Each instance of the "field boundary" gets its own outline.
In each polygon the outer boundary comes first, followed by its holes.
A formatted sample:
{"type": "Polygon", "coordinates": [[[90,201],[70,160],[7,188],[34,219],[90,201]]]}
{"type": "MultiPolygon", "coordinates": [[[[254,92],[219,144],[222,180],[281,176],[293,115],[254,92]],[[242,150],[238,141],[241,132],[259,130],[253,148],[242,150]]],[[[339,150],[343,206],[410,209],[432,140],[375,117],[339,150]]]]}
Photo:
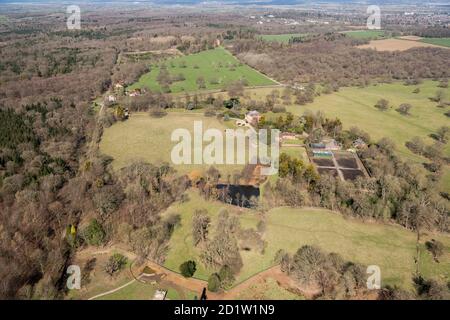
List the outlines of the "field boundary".
{"type": "Polygon", "coordinates": [[[226,52],[236,59],[238,61],[242,63],[243,63],[249,67],[254,70],[261,75],[267,78],[272,81],[281,86],[284,86],[284,84],[283,84],[277,80],[265,74],[253,67],[242,61],[236,56],[232,54],[233,53],[228,50],[229,49],[223,48],[225,52],[226,52]]]}
{"type": "MultiPolygon", "coordinates": [[[[125,284],[117,288],[110,290],[109,291],[98,294],[92,297],[87,299],[88,300],[94,300],[103,296],[111,294],[116,292],[128,286],[137,281],[139,280],[135,278],[125,284]]],[[[141,276],[137,277],[140,278],[141,276]]]]}

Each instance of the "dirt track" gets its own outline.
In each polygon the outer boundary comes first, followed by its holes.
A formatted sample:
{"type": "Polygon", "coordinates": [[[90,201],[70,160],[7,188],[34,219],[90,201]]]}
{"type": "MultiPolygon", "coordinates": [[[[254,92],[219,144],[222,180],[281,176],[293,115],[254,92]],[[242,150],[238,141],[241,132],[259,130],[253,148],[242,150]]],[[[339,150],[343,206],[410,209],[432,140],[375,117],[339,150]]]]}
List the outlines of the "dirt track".
{"type": "MultiPolygon", "coordinates": [[[[242,292],[250,287],[263,281],[266,279],[271,278],[277,281],[280,286],[286,289],[297,288],[297,286],[292,279],[282,272],[279,265],[278,265],[259,273],[244,281],[238,284],[229,290],[219,293],[215,293],[207,291],[207,298],[210,300],[232,300],[237,299],[242,292]]],[[[207,281],[191,278],[185,278],[179,274],[158,265],[150,261],[146,264],[158,273],[162,273],[166,274],[165,280],[171,281],[184,288],[201,294],[203,288],[207,287],[207,281]]],[[[318,292],[302,290],[301,293],[307,297],[314,296],[318,292]]]]}
{"type": "MultiPolygon", "coordinates": [[[[286,289],[296,288],[295,290],[299,291],[293,280],[281,271],[280,266],[275,266],[253,276],[249,279],[245,280],[229,290],[217,293],[207,291],[207,298],[210,300],[233,300],[239,297],[242,292],[252,286],[262,282],[266,279],[271,278],[275,280],[282,287],[286,289]]],[[[153,262],[148,260],[145,264],[153,269],[157,275],[162,275],[163,281],[172,283],[176,286],[195,292],[200,296],[204,288],[207,288],[207,281],[193,278],[185,278],[180,274],[170,270],[153,262]]],[[[84,257],[91,257],[97,255],[101,255],[108,254],[112,252],[119,252],[131,259],[135,258],[134,254],[122,248],[116,246],[112,246],[105,249],[99,250],[92,248],[88,248],[76,254],[79,258],[84,257]]],[[[131,283],[136,280],[139,281],[139,274],[137,274],[144,266],[137,268],[133,266],[130,270],[134,279],[131,283]]],[[[301,289],[301,293],[307,297],[313,296],[316,292],[309,292],[301,289]]],[[[124,287],[124,286],[109,291],[113,292],[124,287]]],[[[105,293],[102,293],[95,296],[100,296],[105,293]]]]}

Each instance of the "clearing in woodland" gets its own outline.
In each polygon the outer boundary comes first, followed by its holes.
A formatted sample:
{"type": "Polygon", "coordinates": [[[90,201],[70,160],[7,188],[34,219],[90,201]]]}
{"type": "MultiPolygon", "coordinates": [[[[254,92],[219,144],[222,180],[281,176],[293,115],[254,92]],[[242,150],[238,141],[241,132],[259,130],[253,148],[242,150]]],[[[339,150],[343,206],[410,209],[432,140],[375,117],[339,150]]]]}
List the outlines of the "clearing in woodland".
{"type": "MultiPolygon", "coordinates": [[[[134,84],[127,88],[131,90],[138,88],[147,88],[154,92],[159,92],[163,91],[175,93],[184,92],[191,92],[201,90],[225,89],[229,84],[237,81],[241,81],[247,86],[262,86],[275,84],[274,82],[262,74],[236,59],[232,54],[222,47],[217,48],[185,56],[168,59],[161,63],[150,66],[151,71],[145,74],[134,84]],[[161,84],[161,72],[162,68],[166,70],[168,74],[168,87],[164,88],[161,84]]],[[[162,74],[166,73],[163,69],[162,74]]]]}
{"type": "MultiPolygon", "coordinates": [[[[167,116],[160,118],[153,118],[147,113],[133,113],[129,119],[125,121],[116,123],[110,127],[105,129],[100,144],[100,150],[101,152],[114,158],[113,166],[116,170],[124,167],[135,161],[143,161],[154,164],[169,163],[179,174],[187,174],[196,170],[205,171],[211,166],[207,164],[184,164],[176,165],[171,162],[171,154],[172,148],[178,143],[171,141],[172,132],[177,129],[187,129],[193,138],[194,121],[202,121],[204,131],[210,128],[217,129],[223,131],[233,125],[234,121],[231,120],[226,122],[219,120],[215,117],[205,117],[201,114],[197,113],[179,112],[169,112],[167,116]]],[[[226,178],[228,174],[239,172],[243,169],[244,165],[235,164],[231,165],[213,165],[222,173],[222,177],[226,178]]],[[[210,144],[204,142],[203,148],[210,144]]],[[[194,153],[194,147],[192,147],[192,156],[194,153]]]]}

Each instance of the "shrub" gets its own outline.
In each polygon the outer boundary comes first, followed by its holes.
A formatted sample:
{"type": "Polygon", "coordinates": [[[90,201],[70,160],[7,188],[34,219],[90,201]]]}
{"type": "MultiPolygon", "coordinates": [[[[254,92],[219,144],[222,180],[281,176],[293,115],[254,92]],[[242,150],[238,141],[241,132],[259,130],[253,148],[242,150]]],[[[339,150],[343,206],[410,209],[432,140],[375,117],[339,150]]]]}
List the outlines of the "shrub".
{"type": "Polygon", "coordinates": [[[410,113],[410,111],[412,107],[413,106],[407,103],[404,103],[400,105],[396,110],[398,112],[403,115],[409,115],[410,113]]]}
{"type": "Polygon", "coordinates": [[[260,233],[264,233],[266,229],[266,224],[264,220],[260,220],[257,225],[257,231],[260,233]]]}
{"type": "Polygon", "coordinates": [[[161,87],[163,93],[171,93],[171,89],[169,85],[167,84],[163,84],[161,87]]]}
{"type": "Polygon", "coordinates": [[[447,285],[440,283],[433,279],[426,279],[421,276],[418,276],[413,279],[416,290],[418,295],[422,298],[428,300],[447,300],[450,298],[450,294],[447,285]]]}
{"type": "Polygon", "coordinates": [[[199,89],[202,89],[206,88],[206,85],[204,77],[200,76],[196,79],[196,83],[199,89]]]}
{"type": "Polygon", "coordinates": [[[423,154],[425,148],[425,144],[423,140],[419,137],[413,137],[411,141],[407,141],[405,144],[405,146],[413,152],[417,154],[423,154]]]}
{"type": "Polygon", "coordinates": [[[212,273],[214,274],[211,274],[208,280],[208,290],[212,292],[217,292],[220,288],[221,284],[220,279],[217,273],[212,273]]]}
{"type": "Polygon", "coordinates": [[[167,112],[163,109],[159,108],[155,108],[155,109],[150,110],[149,115],[152,117],[157,118],[161,118],[167,115],[167,112]]]}
{"type": "Polygon", "coordinates": [[[274,108],[273,106],[272,112],[275,113],[282,113],[286,112],[286,108],[283,106],[275,106],[274,108]]]}
{"type": "Polygon", "coordinates": [[[104,230],[102,226],[96,219],[92,219],[90,223],[86,228],[83,233],[83,237],[86,242],[90,245],[93,245],[98,246],[104,243],[105,237],[106,237],[106,233],[104,230]]]}
{"type": "Polygon", "coordinates": [[[443,79],[438,85],[438,87],[443,88],[448,88],[448,79],[443,79]]]}
{"type": "Polygon", "coordinates": [[[193,276],[196,270],[196,265],[195,261],[190,260],[181,264],[179,268],[182,275],[187,278],[193,276]]]}
{"type": "Polygon", "coordinates": [[[105,272],[111,276],[124,268],[127,262],[127,258],[119,253],[114,253],[109,259],[105,266],[105,272]]]}
{"type": "Polygon", "coordinates": [[[427,250],[431,252],[435,261],[438,261],[439,257],[441,257],[443,253],[444,246],[441,242],[434,239],[430,240],[432,241],[427,241],[425,245],[426,245],[427,250]]]}
{"type": "Polygon", "coordinates": [[[206,210],[196,210],[193,217],[192,222],[192,231],[194,243],[195,246],[202,242],[206,242],[210,224],[210,219],[206,210]]]}
{"type": "Polygon", "coordinates": [[[284,256],[287,254],[285,250],[281,249],[279,249],[275,254],[274,259],[273,257],[273,262],[279,264],[281,264],[283,257],[284,256]]]}
{"type": "Polygon", "coordinates": [[[172,79],[174,82],[177,81],[184,81],[186,79],[183,73],[179,73],[179,74],[172,77],[172,79]]]}
{"type": "Polygon", "coordinates": [[[208,109],[204,112],[204,116],[207,117],[212,117],[216,116],[216,112],[214,110],[208,109]]]}
{"type": "Polygon", "coordinates": [[[233,272],[229,266],[225,265],[223,266],[222,266],[218,274],[220,279],[221,285],[222,288],[226,289],[230,287],[232,287],[231,286],[235,280],[233,273],[233,272]]]}
{"type": "Polygon", "coordinates": [[[185,109],[188,110],[194,110],[196,108],[196,104],[193,102],[192,101],[188,102],[185,106],[185,109]]]}
{"type": "Polygon", "coordinates": [[[382,111],[384,111],[388,109],[389,107],[389,102],[385,99],[380,99],[375,105],[376,108],[382,111]]]}
{"type": "Polygon", "coordinates": [[[429,98],[431,101],[439,103],[443,101],[444,99],[445,101],[445,92],[442,90],[437,90],[434,96],[429,98]]]}
{"type": "Polygon", "coordinates": [[[219,84],[220,83],[218,79],[214,77],[215,78],[211,78],[209,81],[210,84],[215,85],[219,84]]]}
{"type": "Polygon", "coordinates": [[[441,126],[437,131],[436,136],[437,140],[443,143],[447,143],[450,138],[450,127],[448,126],[441,126]]]}

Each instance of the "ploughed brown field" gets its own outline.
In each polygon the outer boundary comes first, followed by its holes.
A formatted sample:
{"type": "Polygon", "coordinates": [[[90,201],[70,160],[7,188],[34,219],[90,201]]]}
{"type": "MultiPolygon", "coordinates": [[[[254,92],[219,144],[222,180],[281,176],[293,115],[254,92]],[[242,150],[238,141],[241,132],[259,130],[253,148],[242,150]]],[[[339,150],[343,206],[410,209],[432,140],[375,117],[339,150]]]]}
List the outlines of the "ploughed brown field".
{"type": "Polygon", "coordinates": [[[324,174],[328,174],[333,176],[336,177],[338,176],[338,173],[336,169],[324,168],[318,167],[320,168],[317,168],[318,171],[320,175],[324,174]]]}
{"type": "Polygon", "coordinates": [[[313,158],[313,162],[317,165],[319,166],[330,167],[334,167],[334,163],[332,159],[322,158],[313,158]]]}
{"type": "Polygon", "coordinates": [[[374,49],[378,51],[404,51],[412,48],[421,47],[435,47],[444,48],[446,47],[438,46],[418,41],[414,41],[398,39],[383,39],[381,40],[373,40],[366,44],[358,46],[358,48],[363,49],[374,49]]]}
{"type": "Polygon", "coordinates": [[[353,158],[337,158],[336,160],[340,167],[347,168],[358,169],[358,165],[355,159],[353,158]]]}
{"type": "Polygon", "coordinates": [[[341,171],[343,175],[345,180],[354,180],[358,177],[364,177],[364,173],[360,170],[355,170],[341,169],[341,171]]]}

